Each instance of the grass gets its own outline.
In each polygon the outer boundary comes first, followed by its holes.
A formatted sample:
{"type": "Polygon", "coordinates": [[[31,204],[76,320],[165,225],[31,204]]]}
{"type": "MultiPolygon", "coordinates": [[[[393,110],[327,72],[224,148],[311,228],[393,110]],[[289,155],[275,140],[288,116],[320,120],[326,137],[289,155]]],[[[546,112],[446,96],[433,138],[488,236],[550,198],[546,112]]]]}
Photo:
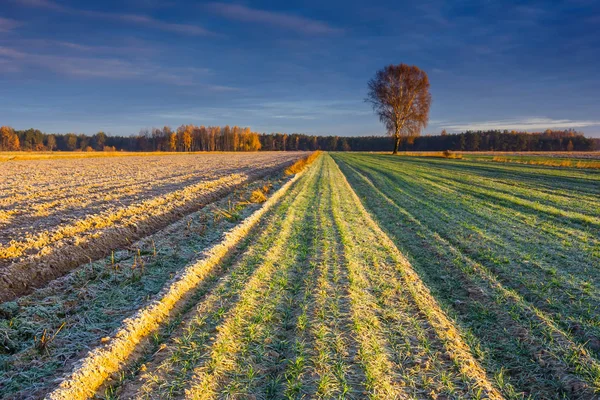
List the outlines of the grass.
{"type": "Polygon", "coordinates": [[[534,165],[540,165],[558,167],[580,168],[593,169],[600,169],[600,161],[592,161],[564,158],[565,159],[549,157],[535,157],[517,156],[513,157],[499,156],[493,156],[491,161],[495,162],[516,163],[534,165]]]}
{"type": "Polygon", "coordinates": [[[52,287],[46,288],[12,302],[5,302],[0,307],[0,339],[3,347],[0,351],[0,397],[35,392],[46,388],[49,379],[82,356],[86,350],[99,343],[120,325],[123,318],[134,313],[136,309],[150,297],[159,292],[163,285],[188,263],[196,259],[201,251],[211,244],[219,241],[223,233],[239,222],[210,218],[220,210],[235,206],[240,216],[244,218],[257,208],[257,204],[247,201],[254,191],[281,186],[281,178],[259,180],[231,194],[169,227],[165,230],[134,244],[131,248],[114,252],[108,257],[92,263],[88,263],[69,274],[52,287]]]}
{"type": "MultiPolygon", "coordinates": [[[[132,358],[97,387],[96,398],[180,399],[257,398],[422,399],[529,399],[596,398],[600,392],[600,281],[596,266],[600,264],[600,176],[597,171],[434,157],[401,157],[372,154],[339,153],[311,156],[312,163],[286,187],[288,192],[278,192],[260,217],[187,293],[182,306],[138,345],[131,343],[132,358]]],[[[209,233],[211,224],[235,224],[246,216],[244,207],[257,207],[272,189],[269,182],[258,182],[235,201],[224,200],[192,223],[182,219],[178,242],[183,246],[200,231],[209,233]]],[[[131,285],[152,284],[146,275],[156,271],[155,258],[171,257],[167,242],[149,240],[147,246],[134,251],[124,263],[119,254],[106,260],[105,269],[129,273],[131,285]]],[[[68,322],[62,329],[58,319],[45,331],[31,336],[31,348],[41,362],[59,362],[57,352],[66,332],[75,334],[68,322]]],[[[96,283],[86,284],[83,275],[74,292],[91,303],[96,283]]],[[[124,285],[109,295],[134,308],[141,297],[123,297],[124,285]]],[[[55,306],[50,301],[41,309],[31,309],[31,321],[43,314],[57,316],[55,306]]],[[[13,316],[21,305],[4,303],[0,315],[13,316]]],[[[109,333],[97,332],[97,341],[113,343],[109,333]]],[[[185,252],[188,262],[195,265],[193,252],[185,252]]],[[[110,303],[101,291],[98,301],[110,303]]],[[[103,309],[95,302],[90,311],[103,309]]]]}
{"type": "Polygon", "coordinates": [[[598,362],[598,331],[599,287],[594,265],[599,265],[598,212],[599,176],[595,171],[571,170],[511,164],[490,164],[472,161],[427,160],[368,155],[335,154],[336,160],[361,199],[412,264],[447,312],[457,320],[471,349],[508,398],[537,398],[590,397],[600,389],[598,362]]]}
{"type": "Polygon", "coordinates": [[[308,165],[318,158],[321,153],[320,151],[316,151],[303,158],[297,161],[285,170],[286,175],[292,175],[297,173],[301,171],[308,165]]]}
{"type": "Polygon", "coordinates": [[[407,151],[398,153],[399,156],[418,157],[432,157],[437,158],[458,159],[462,159],[463,155],[459,153],[452,152],[448,150],[441,152],[430,151],[418,152],[409,152],[407,151]]]}
{"type": "Polygon", "coordinates": [[[596,169],[600,168],[600,152],[460,152],[464,159],[471,161],[481,161],[501,163],[511,163],[552,167],[588,169],[596,169]]]}
{"type": "Polygon", "coordinates": [[[182,317],[182,327],[166,335],[163,349],[156,355],[150,354],[142,367],[109,391],[116,397],[159,398],[411,398],[429,395],[474,398],[479,392],[496,399],[495,391],[472,357],[470,368],[463,368],[446,355],[452,349],[429,310],[435,302],[429,293],[414,293],[408,289],[405,274],[412,267],[399,254],[390,240],[385,240],[329,155],[321,155],[264,220],[260,227],[245,239],[246,246],[230,262],[215,285],[199,297],[195,308],[182,317]],[[428,304],[416,299],[428,298],[428,304]]]}
{"type": "Polygon", "coordinates": [[[52,152],[46,151],[41,152],[33,151],[29,152],[25,151],[12,151],[8,152],[0,152],[0,162],[15,161],[47,160],[54,159],[70,159],[93,158],[120,157],[127,157],[136,156],[140,157],[147,156],[165,156],[182,155],[180,156],[203,154],[237,154],[240,152],[223,152],[219,151],[205,152],[140,152],[118,151],[94,151],[90,152],[78,151],[56,151],[52,152]]]}

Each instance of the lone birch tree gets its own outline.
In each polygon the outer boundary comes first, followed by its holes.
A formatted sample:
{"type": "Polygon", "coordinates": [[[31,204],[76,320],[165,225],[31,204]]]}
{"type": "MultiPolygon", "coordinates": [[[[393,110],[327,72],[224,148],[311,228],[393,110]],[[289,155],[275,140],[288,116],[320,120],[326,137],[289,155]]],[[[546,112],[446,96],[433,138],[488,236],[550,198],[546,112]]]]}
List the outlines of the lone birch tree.
{"type": "Polygon", "coordinates": [[[385,124],[388,133],[394,137],[394,146],[393,155],[397,153],[403,137],[419,136],[421,130],[427,126],[431,100],[431,95],[429,91],[430,84],[427,74],[417,67],[404,64],[386,66],[377,72],[374,78],[369,81],[368,86],[369,90],[366,101],[370,103],[381,122],[385,124]]]}

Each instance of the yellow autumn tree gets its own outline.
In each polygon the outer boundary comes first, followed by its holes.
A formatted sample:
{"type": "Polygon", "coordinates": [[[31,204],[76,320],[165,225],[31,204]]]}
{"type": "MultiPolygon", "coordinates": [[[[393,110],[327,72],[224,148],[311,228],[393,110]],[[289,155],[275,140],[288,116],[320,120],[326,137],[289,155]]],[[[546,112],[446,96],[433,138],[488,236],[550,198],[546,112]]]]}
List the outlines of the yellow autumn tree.
{"type": "Polygon", "coordinates": [[[177,144],[178,140],[177,139],[177,133],[175,132],[171,132],[169,136],[169,147],[170,151],[177,151],[177,144]]]}
{"type": "Polygon", "coordinates": [[[192,133],[194,128],[193,125],[187,125],[184,130],[182,136],[184,151],[190,151],[192,146],[192,133]]]}
{"type": "Polygon", "coordinates": [[[0,129],[0,150],[9,151],[16,151],[20,150],[20,143],[18,135],[14,131],[12,127],[6,126],[2,126],[0,129]]]}

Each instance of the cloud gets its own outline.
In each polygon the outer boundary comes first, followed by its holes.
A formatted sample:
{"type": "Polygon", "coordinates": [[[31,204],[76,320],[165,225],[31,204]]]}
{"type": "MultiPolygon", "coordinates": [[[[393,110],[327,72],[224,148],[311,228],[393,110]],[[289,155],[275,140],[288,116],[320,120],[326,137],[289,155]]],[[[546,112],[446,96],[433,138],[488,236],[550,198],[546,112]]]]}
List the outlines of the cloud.
{"type": "Polygon", "coordinates": [[[94,11],[83,11],[83,10],[78,13],[88,16],[115,20],[119,20],[125,22],[149,27],[153,27],[160,30],[183,34],[198,36],[213,36],[215,34],[202,27],[195,25],[172,23],[161,21],[149,16],[134,14],[116,14],[94,11]]]}
{"type": "Polygon", "coordinates": [[[139,14],[120,14],[98,11],[77,9],[59,4],[49,0],[14,0],[21,5],[36,8],[41,8],[74,15],[124,22],[148,27],[170,32],[196,36],[211,36],[216,34],[200,26],[196,25],[173,23],[162,21],[147,15],[139,14]]]}
{"type": "Polygon", "coordinates": [[[20,22],[10,19],[0,17],[0,32],[7,32],[12,30],[20,26],[21,24],[20,22]]]}
{"type": "Polygon", "coordinates": [[[16,2],[24,6],[39,8],[43,8],[56,11],[65,12],[69,10],[69,8],[49,0],[16,0],[16,2]]]}
{"type": "Polygon", "coordinates": [[[444,125],[445,128],[451,131],[484,130],[501,130],[505,129],[512,130],[532,131],[534,130],[538,131],[548,129],[556,129],[581,128],[600,125],[600,121],[587,120],[554,119],[542,117],[532,117],[534,118],[513,119],[490,121],[467,123],[452,123],[444,125]]]}
{"type": "Polygon", "coordinates": [[[206,89],[215,92],[236,92],[240,91],[240,88],[231,86],[221,85],[208,85],[207,84],[206,89]]]}
{"type": "Polygon", "coordinates": [[[63,56],[28,53],[6,47],[0,46],[0,57],[4,57],[12,60],[13,72],[21,71],[25,67],[43,68],[62,75],[79,78],[129,79],[135,79],[170,84],[178,86],[201,86],[201,76],[209,72],[209,69],[194,68],[164,67],[146,62],[134,63],[130,61],[115,58],[81,57],[63,56]]]}
{"type": "Polygon", "coordinates": [[[160,55],[163,50],[159,47],[156,44],[135,38],[119,37],[119,43],[115,45],[99,45],[43,38],[12,38],[4,40],[0,38],[0,46],[10,46],[10,48],[16,48],[23,52],[39,54],[51,52],[56,55],[65,53],[65,52],[98,56],[105,55],[117,55],[129,57],[160,55]]]}
{"type": "Polygon", "coordinates": [[[341,29],[333,27],[324,22],[294,15],[277,12],[255,9],[240,5],[215,2],[208,5],[209,9],[213,12],[226,18],[239,21],[264,24],[295,31],[299,33],[313,35],[342,33],[341,29]]]}

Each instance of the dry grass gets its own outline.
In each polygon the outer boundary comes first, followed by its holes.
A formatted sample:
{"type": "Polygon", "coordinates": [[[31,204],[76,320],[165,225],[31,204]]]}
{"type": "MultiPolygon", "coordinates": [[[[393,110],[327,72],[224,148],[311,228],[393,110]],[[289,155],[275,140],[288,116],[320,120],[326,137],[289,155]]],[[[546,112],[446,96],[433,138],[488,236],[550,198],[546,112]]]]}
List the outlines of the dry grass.
{"type": "Polygon", "coordinates": [[[261,203],[267,200],[266,194],[268,194],[268,191],[265,192],[264,189],[257,189],[252,192],[250,196],[249,201],[253,203],[261,203]]]}
{"type": "Polygon", "coordinates": [[[554,159],[550,157],[543,159],[528,159],[525,157],[517,158],[513,158],[501,156],[494,156],[491,160],[495,162],[514,163],[532,165],[537,165],[557,167],[579,168],[586,169],[600,169],[600,161],[586,161],[575,159],[554,159]]]}
{"type": "Polygon", "coordinates": [[[321,153],[320,151],[315,151],[309,155],[299,160],[286,169],[285,172],[288,175],[292,175],[297,173],[303,170],[306,166],[311,164],[316,158],[318,158],[321,153]]]}
{"type": "Polygon", "coordinates": [[[462,154],[446,150],[442,152],[402,152],[398,153],[399,156],[418,157],[431,157],[438,158],[457,159],[461,159],[463,158],[462,154]]]}
{"type": "Polygon", "coordinates": [[[59,151],[51,152],[32,152],[18,151],[16,152],[0,152],[0,162],[15,161],[47,160],[62,159],[84,159],[95,158],[118,157],[129,157],[134,156],[143,157],[152,156],[150,157],[163,156],[184,156],[204,154],[239,154],[239,152],[151,152],[139,152],[117,151],[97,151],[87,152],[81,151],[63,152],[59,151]]]}
{"type": "Polygon", "coordinates": [[[539,157],[566,158],[593,159],[600,159],[600,151],[581,151],[576,152],[556,151],[515,151],[461,151],[460,154],[472,156],[516,156],[539,157]]]}

